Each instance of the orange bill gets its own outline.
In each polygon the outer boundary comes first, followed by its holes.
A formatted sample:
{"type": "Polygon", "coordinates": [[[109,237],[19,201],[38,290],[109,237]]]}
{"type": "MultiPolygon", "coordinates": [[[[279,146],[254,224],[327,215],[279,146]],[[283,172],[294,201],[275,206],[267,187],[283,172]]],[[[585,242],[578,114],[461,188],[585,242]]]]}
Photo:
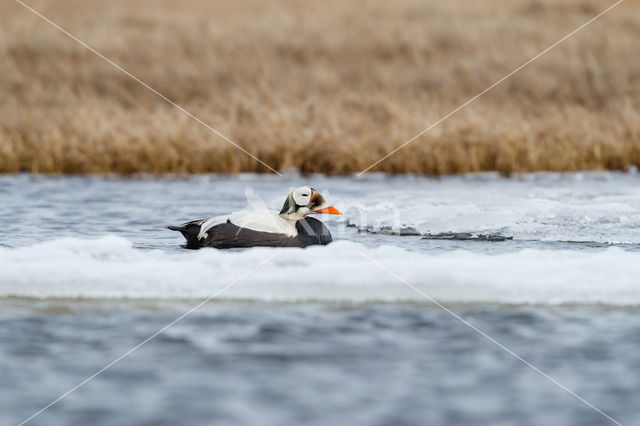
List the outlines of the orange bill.
{"type": "Polygon", "coordinates": [[[330,206],[319,210],[317,210],[313,213],[333,214],[341,214],[341,212],[332,206],[330,206]]]}

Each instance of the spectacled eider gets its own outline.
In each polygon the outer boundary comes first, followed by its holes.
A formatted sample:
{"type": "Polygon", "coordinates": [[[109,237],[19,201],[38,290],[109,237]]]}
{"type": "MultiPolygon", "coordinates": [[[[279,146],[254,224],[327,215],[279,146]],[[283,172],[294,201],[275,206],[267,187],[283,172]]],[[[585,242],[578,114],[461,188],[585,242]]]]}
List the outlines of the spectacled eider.
{"type": "Polygon", "coordinates": [[[168,226],[168,229],[181,232],[186,239],[188,248],[210,247],[221,248],[231,248],[261,246],[284,247],[305,247],[311,245],[325,245],[332,242],[332,237],[328,229],[321,221],[307,216],[312,213],[341,214],[337,209],[327,203],[321,195],[312,188],[304,186],[296,189],[288,195],[280,212],[267,210],[245,211],[234,212],[229,215],[191,221],[178,226],[168,226]]]}

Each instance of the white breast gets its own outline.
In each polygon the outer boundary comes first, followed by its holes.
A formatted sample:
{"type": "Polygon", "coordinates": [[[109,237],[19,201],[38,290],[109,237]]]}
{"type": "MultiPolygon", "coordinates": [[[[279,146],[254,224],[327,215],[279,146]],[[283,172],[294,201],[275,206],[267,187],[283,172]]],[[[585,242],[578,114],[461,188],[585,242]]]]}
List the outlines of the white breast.
{"type": "Polygon", "coordinates": [[[198,239],[202,239],[207,237],[207,231],[216,225],[224,223],[228,221],[239,227],[250,229],[263,232],[279,233],[291,236],[296,236],[297,232],[294,221],[283,219],[276,211],[266,210],[257,210],[253,211],[238,211],[225,216],[218,216],[208,219],[202,223],[198,239]]]}

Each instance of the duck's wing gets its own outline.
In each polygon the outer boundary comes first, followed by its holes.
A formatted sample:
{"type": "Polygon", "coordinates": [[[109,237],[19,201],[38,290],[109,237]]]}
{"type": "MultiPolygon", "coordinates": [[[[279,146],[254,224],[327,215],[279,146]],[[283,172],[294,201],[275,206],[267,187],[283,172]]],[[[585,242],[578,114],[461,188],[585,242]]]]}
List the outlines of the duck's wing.
{"type": "MultiPolygon", "coordinates": [[[[215,225],[207,231],[207,236],[204,240],[200,241],[202,245],[219,248],[230,248],[263,246],[276,247],[305,247],[311,245],[324,245],[333,241],[330,232],[322,222],[313,218],[306,218],[296,222],[295,226],[298,232],[296,236],[288,235],[283,232],[275,232],[271,231],[267,232],[249,228],[250,223],[245,221],[245,227],[241,227],[231,221],[215,225]]],[[[251,215],[242,217],[246,221],[251,220],[251,215]]],[[[264,221],[259,223],[264,226],[264,221]]]]}
{"type": "Polygon", "coordinates": [[[208,230],[205,239],[198,241],[199,245],[218,248],[237,248],[256,247],[260,246],[265,247],[298,247],[303,246],[298,238],[281,233],[257,231],[249,228],[240,227],[229,221],[225,223],[215,225],[208,230]]]}
{"type": "Polygon", "coordinates": [[[251,211],[241,211],[233,213],[229,216],[227,221],[239,227],[255,231],[279,234],[284,234],[288,236],[295,237],[298,232],[295,225],[295,222],[284,219],[275,211],[267,210],[253,210],[251,211]]]}
{"type": "Polygon", "coordinates": [[[188,244],[195,245],[201,244],[205,240],[207,240],[209,231],[216,226],[228,223],[233,224],[235,227],[257,232],[284,235],[288,237],[296,237],[297,231],[295,224],[280,217],[276,211],[264,210],[255,210],[253,211],[242,211],[234,212],[228,215],[217,216],[206,219],[200,219],[184,223],[178,226],[168,226],[169,229],[181,232],[186,239],[188,244]]]}

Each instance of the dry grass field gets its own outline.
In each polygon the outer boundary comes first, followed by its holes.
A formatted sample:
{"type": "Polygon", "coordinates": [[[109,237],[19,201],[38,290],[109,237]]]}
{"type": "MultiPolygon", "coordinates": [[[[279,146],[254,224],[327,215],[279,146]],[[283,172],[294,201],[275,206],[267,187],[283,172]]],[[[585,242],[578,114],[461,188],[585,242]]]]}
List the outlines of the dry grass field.
{"type": "MultiPolygon", "coordinates": [[[[279,171],[294,167],[302,172],[347,173],[358,172],[612,4],[614,0],[461,0],[439,1],[409,0],[298,1],[280,0],[141,0],[135,1],[27,0],[33,7],[279,171]]],[[[266,172],[270,171],[15,2],[7,0],[0,4],[0,173],[136,173],[266,172]]],[[[621,169],[640,165],[640,1],[627,1],[373,169],[390,173],[438,174],[496,170],[506,174],[540,170],[621,169]]]]}

